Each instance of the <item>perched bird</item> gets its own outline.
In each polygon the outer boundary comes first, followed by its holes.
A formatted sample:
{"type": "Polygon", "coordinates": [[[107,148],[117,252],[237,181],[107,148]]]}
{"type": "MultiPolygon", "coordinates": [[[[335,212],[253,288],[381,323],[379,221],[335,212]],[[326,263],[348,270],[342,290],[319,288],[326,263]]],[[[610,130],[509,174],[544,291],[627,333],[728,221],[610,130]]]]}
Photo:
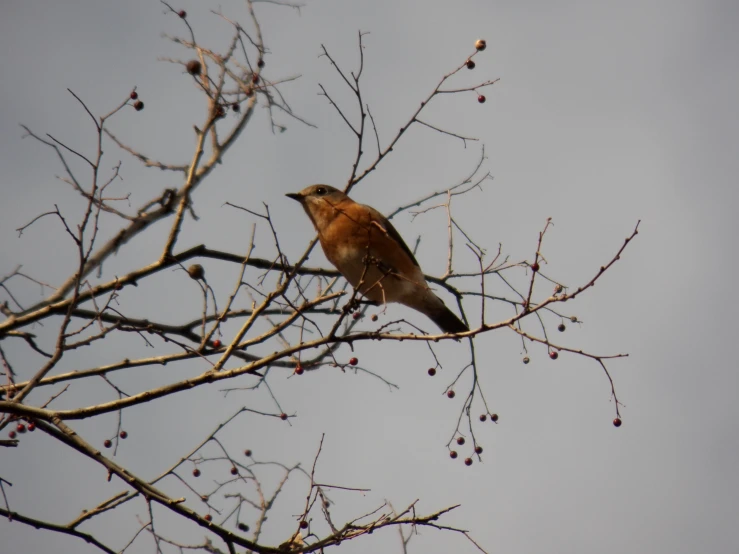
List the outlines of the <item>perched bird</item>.
{"type": "Polygon", "coordinates": [[[327,185],[312,185],[297,193],[290,193],[285,196],[300,202],[315,227],[324,252],[327,258],[347,280],[354,287],[371,302],[378,304],[397,302],[425,314],[445,333],[456,333],[468,331],[468,326],[463,322],[431,291],[413,254],[389,220],[372,207],[356,203],[343,192],[327,185]]]}

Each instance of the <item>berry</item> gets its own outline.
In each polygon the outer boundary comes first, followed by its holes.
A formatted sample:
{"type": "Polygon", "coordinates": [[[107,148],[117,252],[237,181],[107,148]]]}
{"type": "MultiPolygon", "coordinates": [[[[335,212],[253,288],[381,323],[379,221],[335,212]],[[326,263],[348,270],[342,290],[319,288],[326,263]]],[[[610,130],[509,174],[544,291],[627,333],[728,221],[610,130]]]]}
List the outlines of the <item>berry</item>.
{"type": "Polygon", "coordinates": [[[24,423],[20,422],[19,422],[16,427],[16,430],[20,433],[25,433],[26,431],[26,427],[24,423]]]}
{"type": "Polygon", "coordinates": [[[562,292],[563,290],[563,286],[559,284],[558,283],[555,287],[555,294],[558,294],[562,292]]]}
{"type": "Polygon", "coordinates": [[[456,459],[458,455],[456,451],[452,450],[451,452],[450,450],[450,458],[455,459],[456,459]]]}
{"type": "Polygon", "coordinates": [[[371,317],[371,320],[374,322],[378,321],[378,317],[377,314],[373,314],[371,317]]]}
{"type": "Polygon", "coordinates": [[[449,390],[447,393],[448,398],[453,399],[455,396],[455,392],[453,390],[449,390]]]}
{"type": "Polygon", "coordinates": [[[194,264],[189,266],[187,270],[188,275],[194,280],[200,280],[204,279],[205,272],[203,266],[199,264],[194,264]]]}
{"type": "Polygon", "coordinates": [[[221,105],[217,105],[215,108],[214,113],[215,117],[220,118],[224,117],[226,112],[225,113],[225,108],[221,105]]]}
{"type": "Polygon", "coordinates": [[[482,422],[486,421],[487,417],[487,415],[485,414],[481,414],[479,417],[480,421],[482,422]]]}
{"type": "Polygon", "coordinates": [[[487,98],[483,95],[479,95],[477,100],[478,100],[479,103],[485,103],[486,99],[487,98]]]}
{"type": "Polygon", "coordinates": [[[475,47],[477,51],[482,51],[486,49],[486,41],[483,39],[478,39],[475,43],[475,47]]]}
{"type": "Polygon", "coordinates": [[[578,321],[577,316],[574,316],[574,315],[570,317],[570,321],[574,323],[576,323],[578,321]]]}
{"type": "Polygon", "coordinates": [[[191,60],[187,62],[186,67],[187,72],[193,76],[200,75],[202,68],[201,62],[198,60],[191,60]]]}
{"type": "Polygon", "coordinates": [[[112,441],[108,439],[106,439],[103,444],[105,448],[111,448],[112,446],[112,441]]]}
{"type": "Polygon", "coordinates": [[[251,449],[247,449],[244,451],[244,455],[248,457],[250,457],[252,456],[252,452],[251,449]]]}
{"type": "Polygon", "coordinates": [[[558,327],[558,331],[563,332],[566,330],[566,325],[565,327],[564,323],[560,323],[558,327]]]}
{"type": "Polygon", "coordinates": [[[240,110],[240,104],[238,103],[233,103],[232,105],[232,109],[233,111],[238,113],[240,110]]]}
{"type": "Polygon", "coordinates": [[[552,360],[556,360],[558,357],[558,353],[555,351],[551,351],[549,352],[549,356],[552,360]]]}
{"type": "Polygon", "coordinates": [[[266,65],[263,59],[259,59],[257,63],[257,65],[259,68],[263,68],[266,65]]]}
{"type": "Polygon", "coordinates": [[[352,315],[353,319],[356,320],[360,319],[361,315],[361,313],[359,312],[354,312],[352,315]]]}
{"type": "Polygon", "coordinates": [[[218,339],[217,339],[213,341],[213,348],[216,349],[220,348],[222,345],[222,341],[218,339]]]}
{"type": "Polygon", "coordinates": [[[465,444],[465,439],[462,437],[458,437],[456,442],[457,442],[458,446],[459,444],[460,446],[465,444]]]}
{"type": "Polygon", "coordinates": [[[281,413],[279,417],[280,417],[281,420],[286,421],[288,419],[288,415],[285,413],[281,413]]]}
{"type": "Polygon", "coordinates": [[[499,417],[497,414],[491,414],[491,421],[496,422],[498,421],[499,417]]]}
{"type": "Polygon", "coordinates": [[[528,364],[530,362],[530,358],[527,356],[525,356],[522,361],[523,361],[524,364],[528,364]]]}
{"type": "Polygon", "coordinates": [[[10,430],[8,434],[9,438],[12,439],[16,438],[16,432],[14,430],[10,430]]]}
{"type": "Polygon", "coordinates": [[[253,88],[249,87],[247,87],[244,91],[245,95],[248,97],[252,97],[254,93],[253,90],[253,88]]]}
{"type": "Polygon", "coordinates": [[[613,421],[613,425],[618,428],[619,427],[620,427],[622,423],[621,419],[617,417],[613,421]]]}
{"type": "Polygon", "coordinates": [[[466,466],[471,466],[473,462],[474,461],[470,458],[466,458],[464,462],[466,466]]]}
{"type": "Polygon", "coordinates": [[[28,430],[29,432],[33,432],[35,430],[36,426],[37,425],[33,422],[30,422],[28,425],[28,430]]]}
{"type": "Polygon", "coordinates": [[[201,475],[201,471],[197,468],[194,468],[192,472],[192,474],[194,477],[198,477],[201,475]]]}
{"type": "Polygon", "coordinates": [[[540,267],[538,263],[539,262],[535,262],[530,266],[532,270],[532,271],[536,272],[539,271],[540,267]]]}
{"type": "Polygon", "coordinates": [[[119,436],[121,439],[125,439],[129,436],[128,435],[127,431],[123,430],[121,432],[120,430],[119,436]]]}
{"type": "Polygon", "coordinates": [[[252,82],[255,84],[259,82],[259,75],[256,73],[255,72],[252,76],[252,82]]]}
{"type": "Polygon", "coordinates": [[[302,520],[300,523],[300,528],[303,529],[307,529],[308,527],[308,523],[306,520],[302,520]]]}
{"type": "Polygon", "coordinates": [[[137,111],[142,111],[144,108],[144,103],[140,100],[136,100],[133,105],[134,109],[137,111]]]}
{"type": "Polygon", "coordinates": [[[135,90],[130,93],[130,97],[133,101],[134,100],[138,99],[138,94],[135,90]]]}
{"type": "Polygon", "coordinates": [[[353,357],[349,360],[349,364],[353,366],[358,364],[358,360],[356,357],[353,357]]]}
{"type": "Polygon", "coordinates": [[[178,16],[184,19],[185,17],[186,19],[187,14],[185,10],[181,10],[178,12],[178,16]]]}
{"type": "Polygon", "coordinates": [[[235,466],[231,468],[230,473],[233,475],[238,475],[238,470],[235,466]]]}
{"type": "Polygon", "coordinates": [[[200,501],[207,503],[209,499],[209,496],[207,495],[201,495],[200,499],[202,500],[200,501]]]}
{"type": "Polygon", "coordinates": [[[428,375],[430,376],[434,376],[436,373],[436,369],[434,368],[429,368],[428,371],[428,375]]]}
{"type": "Polygon", "coordinates": [[[482,453],[483,452],[483,448],[479,445],[475,447],[475,451],[478,455],[482,453]]]}
{"type": "Polygon", "coordinates": [[[467,60],[466,65],[467,68],[471,70],[475,68],[476,65],[474,61],[470,59],[471,60],[467,60]]]}
{"type": "Polygon", "coordinates": [[[210,522],[212,521],[212,517],[211,514],[206,514],[204,517],[204,518],[206,521],[210,522]]]}
{"type": "Polygon", "coordinates": [[[304,372],[304,368],[301,366],[299,365],[295,368],[294,373],[298,375],[302,375],[304,372]]]}
{"type": "Polygon", "coordinates": [[[243,532],[247,532],[249,531],[249,527],[248,525],[243,523],[239,523],[238,526],[239,530],[240,530],[243,532]]]}

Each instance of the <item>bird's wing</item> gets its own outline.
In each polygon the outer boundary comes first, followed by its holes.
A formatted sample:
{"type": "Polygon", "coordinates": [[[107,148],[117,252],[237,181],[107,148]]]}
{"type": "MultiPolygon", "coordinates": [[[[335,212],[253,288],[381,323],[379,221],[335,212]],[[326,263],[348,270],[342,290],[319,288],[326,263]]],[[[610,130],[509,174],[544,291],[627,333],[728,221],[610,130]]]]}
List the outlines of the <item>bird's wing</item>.
{"type": "Polygon", "coordinates": [[[399,244],[411,260],[415,266],[420,267],[420,266],[411,250],[404,241],[401,236],[388,219],[379,212],[370,206],[366,206],[371,214],[373,221],[380,225],[390,238],[399,244]]]}

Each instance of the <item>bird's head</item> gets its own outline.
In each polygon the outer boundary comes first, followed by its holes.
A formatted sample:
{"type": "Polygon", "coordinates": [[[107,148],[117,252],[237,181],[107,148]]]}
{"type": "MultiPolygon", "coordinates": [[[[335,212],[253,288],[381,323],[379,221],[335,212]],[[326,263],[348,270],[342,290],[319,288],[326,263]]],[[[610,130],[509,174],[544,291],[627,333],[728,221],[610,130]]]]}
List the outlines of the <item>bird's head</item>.
{"type": "Polygon", "coordinates": [[[335,218],[341,212],[340,207],[347,202],[352,203],[348,196],[341,191],[328,185],[319,184],[308,186],[299,192],[286,194],[286,196],[299,202],[319,232],[335,218]]]}

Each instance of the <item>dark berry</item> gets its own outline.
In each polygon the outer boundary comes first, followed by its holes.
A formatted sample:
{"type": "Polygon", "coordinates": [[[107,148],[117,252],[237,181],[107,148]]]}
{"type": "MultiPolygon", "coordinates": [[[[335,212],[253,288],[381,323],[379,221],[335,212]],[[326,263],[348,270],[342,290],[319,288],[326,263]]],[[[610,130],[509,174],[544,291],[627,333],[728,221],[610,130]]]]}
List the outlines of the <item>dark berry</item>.
{"type": "Polygon", "coordinates": [[[232,106],[232,110],[235,112],[239,112],[240,110],[240,104],[238,103],[233,103],[232,106]]]}
{"type": "Polygon", "coordinates": [[[252,76],[252,82],[255,84],[259,82],[259,75],[256,73],[255,72],[252,76]]]}
{"type": "Polygon", "coordinates": [[[250,457],[252,456],[252,452],[251,449],[247,449],[244,451],[244,455],[248,457],[250,457]]]}
{"type": "Polygon", "coordinates": [[[428,375],[430,376],[434,376],[436,373],[436,369],[434,368],[429,368],[428,371],[428,375]]]}
{"type": "Polygon", "coordinates": [[[249,531],[249,527],[248,525],[243,523],[239,523],[238,526],[239,530],[240,530],[243,532],[247,532],[249,531]]]}
{"type": "Polygon", "coordinates": [[[371,320],[374,322],[378,321],[378,317],[377,314],[373,314],[371,317],[371,320]]]}
{"type": "Polygon", "coordinates": [[[303,529],[307,529],[308,527],[308,523],[306,520],[302,520],[300,523],[300,528],[303,529]]]}
{"type": "Polygon", "coordinates": [[[486,421],[487,417],[487,415],[485,414],[481,414],[479,417],[480,421],[482,422],[486,421]]]}
{"type": "Polygon", "coordinates": [[[14,430],[10,430],[8,434],[9,438],[12,439],[16,438],[16,432],[14,430]]]}
{"type": "Polygon", "coordinates": [[[105,448],[111,448],[112,446],[112,441],[108,439],[106,439],[103,444],[105,448]]]}
{"type": "Polygon", "coordinates": [[[451,452],[450,450],[450,456],[452,459],[456,459],[458,455],[456,451],[452,450],[451,452]]]}
{"type": "Polygon", "coordinates": [[[119,436],[121,439],[125,439],[129,436],[128,435],[127,431],[123,430],[121,432],[120,430],[119,436]]]}
{"type": "Polygon", "coordinates": [[[204,518],[206,521],[210,522],[212,521],[212,517],[211,514],[206,514],[204,517],[204,518]]]}
{"type": "Polygon", "coordinates": [[[464,465],[471,466],[473,462],[474,461],[470,458],[466,458],[464,462],[466,464],[464,465]]]}
{"type": "Polygon", "coordinates": [[[474,61],[470,59],[466,63],[466,67],[471,70],[475,68],[476,65],[474,61]]]}
{"type": "Polygon", "coordinates": [[[302,375],[304,373],[304,369],[302,366],[298,365],[295,369],[294,373],[298,375],[302,375]]]}
{"type": "Polygon", "coordinates": [[[558,352],[554,351],[550,351],[549,354],[549,355],[552,360],[556,360],[558,357],[558,352]]]}
{"type": "Polygon", "coordinates": [[[539,262],[534,262],[531,266],[532,271],[536,272],[539,271],[540,267],[538,263],[539,262]]]}
{"type": "Polygon", "coordinates": [[[491,421],[496,422],[498,421],[499,417],[497,414],[493,414],[489,417],[491,417],[491,421]]]}
{"type": "Polygon", "coordinates": [[[201,471],[197,468],[194,468],[192,472],[192,474],[194,477],[198,477],[201,475],[201,471]]]}
{"type": "Polygon", "coordinates": [[[26,426],[24,423],[20,422],[19,422],[16,427],[16,429],[18,432],[19,433],[25,433],[26,431],[26,426]]]}
{"type": "Polygon", "coordinates": [[[359,312],[354,312],[352,315],[353,319],[356,320],[360,319],[361,315],[361,313],[359,312]]]}
{"type": "Polygon", "coordinates": [[[522,361],[523,361],[524,364],[528,364],[530,362],[530,358],[527,356],[525,356],[522,361]]]}
{"type": "Polygon", "coordinates": [[[483,39],[478,39],[475,43],[475,47],[477,51],[482,51],[486,49],[486,41],[483,39]]]}
{"type": "Polygon", "coordinates": [[[231,468],[230,473],[233,475],[238,475],[238,470],[235,466],[231,468]]]}
{"type": "Polygon", "coordinates": [[[35,430],[36,426],[37,425],[33,422],[30,422],[28,425],[28,430],[29,432],[33,432],[35,430]]]}
{"type": "Polygon", "coordinates": [[[483,452],[483,448],[479,445],[475,447],[475,451],[478,455],[482,453],[483,452]]]}
{"type": "Polygon", "coordinates": [[[460,444],[460,446],[465,444],[465,440],[464,437],[458,437],[456,441],[459,446],[460,444]]]}
{"type": "Polygon", "coordinates": [[[558,331],[563,332],[566,330],[566,325],[565,327],[564,323],[560,323],[558,327],[558,331]]]}
{"type": "Polygon", "coordinates": [[[198,60],[191,60],[187,62],[186,67],[187,72],[193,76],[200,75],[202,68],[201,62],[198,60]]]}
{"type": "Polygon", "coordinates": [[[453,390],[449,390],[447,393],[448,398],[452,399],[453,398],[455,397],[455,392],[453,390]]]}
{"type": "Polygon", "coordinates": [[[288,419],[288,415],[285,413],[281,413],[280,415],[280,419],[284,421],[286,421],[288,419]]]}
{"type": "Polygon", "coordinates": [[[619,427],[620,427],[622,423],[621,419],[617,417],[613,421],[613,425],[618,428],[619,427]]]}
{"type": "Polygon", "coordinates": [[[479,103],[485,103],[486,99],[487,98],[483,95],[479,95],[477,100],[478,100],[479,103]]]}
{"type": "Polygon", "coordinates": [[[354,366],[358,364],[358,360],[356,357],[352,357],[349,361],[349,364],[354,366]]]}
{"type": "Polygon", "coordinates": [[[263,68],[266,65],[263,59],[259,59],[257,63],[257,65],[259,68],[263,68]]]}
{"type": "Polygon", "coordinates": [[[213,342],[213,348],[216,349],[220,348],[222,345],[222,341],[218,339],[215,339],[213,342]]]}
{"type": "Polygon", "coordinates": [[[187,268],[187,272],[190,277],[194,280],[200,280],[204,279],[205,272],[203,266],[199,264],[193,264],[187,268]]]}
{"type": "Polygon", "coordinates": [[[136,111],[140,111],[144,109],[144,103],[140,100],[138,100],[134,102],[133,106],[136,111]]]}
{"type": "Polygon", "coordinates": [[[133,100],[139,99],[138,98],[138,93],[136,91],[132,91],[130,94],[130,98],[133,100]]]}
{"type": "Polygon", "coordinates": [[[185,17],[186,19],[187,14],[185,10],[181,10],[178,12],[178,16],[184,19],[185,17]]]}

